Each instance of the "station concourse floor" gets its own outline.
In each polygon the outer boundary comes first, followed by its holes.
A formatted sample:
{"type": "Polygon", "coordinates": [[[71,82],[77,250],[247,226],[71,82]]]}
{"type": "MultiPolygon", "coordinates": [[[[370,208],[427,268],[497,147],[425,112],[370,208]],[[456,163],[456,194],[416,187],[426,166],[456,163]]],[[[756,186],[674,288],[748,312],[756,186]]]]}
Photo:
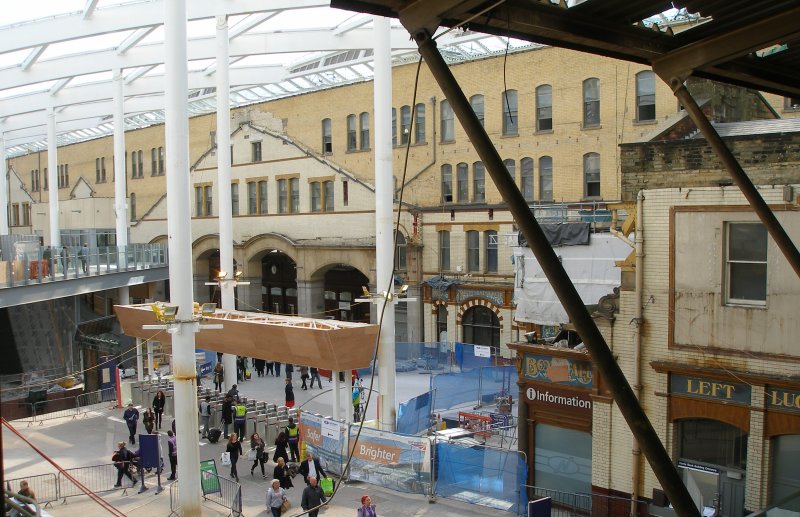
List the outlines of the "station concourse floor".
{"type": "MultiPolygon", "coordinates": [[[[53,419],[32,425],[22,422],[12,422],[15,428],[63,468],[71,468],[108,463],[117,442],[127,438],[127,429],[122,418],[122,408],[89,413],[87,417],[53,419]]],[[[327,509],[319,515],[330,517],[354,517],[363,493],[371,496],[380,516],[450,517],[477,516],[510,516],[510,513],[442,498],[431,504],[427,496],[401,493],[361,482],[348,482],[341,487],[327,509]]],[[[138,487],[99,494],[125,514],[143,516],[169,516],[169,483],[166,472],[162,477],[163,492],[156,494],[156,477],[151,474],[145,479],[149,490],[141,494],[137,493],[138,487]]],[[[8,479],[55,472],[55,468],[43,460],[12,432],[3,428],[3,478],[8,479]]],[[[254,477],[249,474],[250,462],[243,458],[238,464],[243,500],[243,512],[246,517],[271,515],[265,505],[265,494],[274,463],[270,461],[265,466],[269,479],[263,480],[257,468],[254,477]]],[[[250,380],[238,383],[240,394],[276,403],[283,398],[283,370],[281,377],[254,377],[250,380]]],[[[294,372],[293,381],[298,406],[320,393],[325,393],[307,404],[304,408],[327,415],[331,414],[331,393],[327,390],[334,385],[323,378],[323,389],[300,390],[299,372],[294,372]]],[[[66,505],[56,501],[46,510],[54,516],[72,516],[103,515],[103,510],[86,496],[69,498],[66,505]]],[[[415,373],[397,375],[398,403],[428,390],[429,376],[415,373]]],[[[215,445],[199,439],[201,459],[216,459],[219,474],[227,477],[228,468],[219,465],[219,457],[224,448],[222,440],[215,445]]],[[[294,481],[296,487],[288,491],[292,506],[286,517],[298,514],[303,482],[299,475],[294,481]]],[[[206,501],[203,505],[203,515],[228,515],[222,507],[206,501]]],[[[341,395],[343,408],[349,408],[349,382],[341,395]]],[[[172,421],[172,415],[164,415],[164,433],[172,421]]]]}

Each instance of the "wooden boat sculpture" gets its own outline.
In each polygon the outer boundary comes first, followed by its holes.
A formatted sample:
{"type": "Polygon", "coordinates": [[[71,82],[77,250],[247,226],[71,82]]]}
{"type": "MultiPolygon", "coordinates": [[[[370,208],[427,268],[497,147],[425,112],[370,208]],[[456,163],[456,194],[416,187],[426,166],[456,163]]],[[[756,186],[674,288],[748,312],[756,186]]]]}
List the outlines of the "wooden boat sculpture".
{"type": "MultiPolygon", "coordinates": [[[[379,331],[378,325],[324,319],[320,319],[231,310],[215,309],[213,313],[201,314],[196,311],[194,319],[202,324],[222,324],[222,329],[203,329],[195,334],[195,348],[230,354],[341,371],[370,366],[379,331]]],[[[173,325],[156,304],[116,306],[115,310],[123,331],[128,336],[152,340],[171,345],[171,334],[165,329],[144,329],[143,325],[173,325]]]]}

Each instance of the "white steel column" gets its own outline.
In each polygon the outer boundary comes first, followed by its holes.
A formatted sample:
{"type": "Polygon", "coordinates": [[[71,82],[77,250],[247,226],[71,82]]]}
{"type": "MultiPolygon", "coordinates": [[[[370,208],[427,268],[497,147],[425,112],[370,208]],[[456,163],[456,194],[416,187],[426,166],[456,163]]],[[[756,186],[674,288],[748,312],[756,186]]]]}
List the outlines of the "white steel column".
{"type": "MultiPolygon", "coordinates": [[[[378,292],[385,290],[393,293],[393,182],[391,124],[391,113],[392,99],[390,29],[388,18],[373,17],[375,39],[374,62],[375,175],[376,231],[376,283],[378,292]]],[[[395,390],[395,329],[394,304],[379,296],[378,302],[375,306],[379,318],[385,304],[380,333],[380,347],[378,356],[379,412],[378,418],[381,430],[394,431],[396,419],[395,390]]]]}
{"type": "Polygon", "coordinates": [[[137,379],[140,383],[144,381],[144,364],[142,348],[142,338],[136,338],[136,349],[137,371],[137,379]]]}
{"type": "Polygon", "coordinates": [[[341,385],[339,379],[339,371],[332,371],[333,383],[334,384],[333,391],[333,399],[332,410],[333,418],[337,420],[341,418],[340,399],[340,389],[341,385]]]}
{"type": "MultiPolygon", "coordinates": [[[[6,152],[5,148],[4,135],[2,131],[0,131],[0,158],[2,161],[2,166],[0,166],[0,235],[9,235],[8,209],[10,204],[8,184],[6,152]]],[[[11,260],[7,258],[4,260],[11,260]]]]}
{"type": "MultiPolygon", "coordinates": [[[[114,131],[113,135],[114,151],[114,165],[115,199],[114,203],[116,219],[116,244],[119,249],[117,263],[119,269],[126,269],[126,265],[128,238],[128,228],[126,180],[125,167],[126,160],[125,153],[125,135],[123,101],[123,78],[121,69],[116,68],[112,71],[113,77],[113,119],[114,131]]],[[[120,302],[125,305],[129,303],[127,299],[120,302]]]]}
{"type": "Polygon", "coordinates": [[[47,109],[47,130],[48,152],[48,169],[47,173],[48,189],[50,238],[49,245],[56,249],[61,249],[60,238],[58,185],[58,163],[56,133],[56,122],[54,109],[51,107],[47,109]]]}
{"type": "MultiPolygon", "coordinates": [[[[222,309],[235,309],[235,286],[233,258],[233,246],[231,201],[230,117],[229,82],[229,41],[227,16],[216,16],[216,63],[217,125],[216,138],[217,146],[216,150],[218,175],[217,185],[219,202],[219,228],[220,270],[227,272],[228,277],[219,281],[220,287],[222,309]]],[[[236,383],[236,354],[223,354],[223,380],[227,391],[236,383]]]]}
{"type": "Polygon", "coordinates": [[[187,36],[187,19],[186,0],[171,0],[165,3],[165,110],[166,114],[165,129],[166,136],[168,233],[171,303],[177,306],[177,326],[168,330],[172,333],[172,348],[175,398],[174,411],[177,422],[178,462],[178,477],[180,481],[179,502],[185,517],[201,517],[201,490],[200,481],[195,354],[195,332],[198,328],[197,323],[181,323],[193,320],[193,278],[191,234],[189,158],[187,36]]]}
{"type": "Polygon", "coordinates": [[[154,364],[153,341],[148,339],[147,344],[147,357],[148,379],[151,383],[157,377],[154,373],[154,364]]]}

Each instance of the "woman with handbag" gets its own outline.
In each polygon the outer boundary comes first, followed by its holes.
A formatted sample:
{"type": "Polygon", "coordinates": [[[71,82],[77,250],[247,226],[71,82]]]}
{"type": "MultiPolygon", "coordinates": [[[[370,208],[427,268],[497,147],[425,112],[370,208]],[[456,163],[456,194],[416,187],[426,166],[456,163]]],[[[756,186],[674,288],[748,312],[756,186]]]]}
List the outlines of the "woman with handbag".
{"type": "Polygon", "coordinates": [[[287,466],[283,457],[278,457],[276,462],[277,464],[274,469],[273,474],[273,478],[279,480],[281,488],[287,490],[293,487],[293,484],[288,466],[287,466]]]}
{"type": "Polygon", "coordinates": [[[157,429],[161,429],[165,403],[166,401],[164,392],[162,390],[158,390],[153,400],[152,407],[155,414],[155,424],[157,429]]]}
{"type": "Polygon", "coordinates": [[[281,431],[276,438],[275,443],[276,448],[273,457],[273,461],[277,463],[279,458],[283,458],[285,462],[288,462],[290,456],[287,454],[288,440],[285,432],[281,431]]]}
{"type": "Polygon", "coordinates": [[[228,442],[226,447],[226,451],[229,455],[231,467],[230,477],[235,479],[237,482],[239,481],[237,469],[237,464],[239,457],[242,453],[242,449],[241,444],[236,433],[235,432],[230,434],[228,442]]]}
{"type": "Polygon", "coordinates": [[[252,476],[255,468],[260,464],[263,479],[266,479],[264,465],[267,459],[264,451],[265,447],[265,443],[257,432],[251,435],[250,444],[251,448],[248,452],[248,459],[253,460],[254,462],[251,468],[251,476],[252,476]]]}
{"type": "Polygon", "coordinates": [[[288,510],[291,506],[285,493],[284,489],[280,487],[280,483],[278,479],[273,479],[271,483],[271,487],[267,490],[266,501],[267,506],[271,511],[273,517],[280,517],[283,512],[288,510]]]}

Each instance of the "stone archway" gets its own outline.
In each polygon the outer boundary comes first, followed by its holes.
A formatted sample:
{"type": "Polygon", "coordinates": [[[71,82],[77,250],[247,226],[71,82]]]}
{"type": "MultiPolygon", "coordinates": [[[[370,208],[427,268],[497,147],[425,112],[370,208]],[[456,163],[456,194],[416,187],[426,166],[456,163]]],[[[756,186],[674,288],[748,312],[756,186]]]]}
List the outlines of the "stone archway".
{"type": "Polygon", "coordinates": [[[489,346],[493,349],[493,354],[499,354],[502,323],[503,318],[498,308],[488,300],[478,298],[467,301],[460,306],[456,320],[461,329],[462,340],[466,343],[489,346]]]}

